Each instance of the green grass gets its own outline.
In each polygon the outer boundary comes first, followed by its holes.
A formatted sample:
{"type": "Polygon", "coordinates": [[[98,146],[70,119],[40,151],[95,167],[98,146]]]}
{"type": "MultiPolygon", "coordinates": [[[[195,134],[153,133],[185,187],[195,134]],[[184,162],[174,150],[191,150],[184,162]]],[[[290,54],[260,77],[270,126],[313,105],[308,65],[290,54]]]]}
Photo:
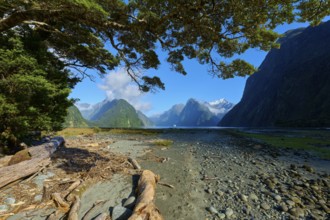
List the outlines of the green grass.
{"type": "Polygon", "coordinates": [[[58,135],[64,136],[65,137],[81,135],[86,135],[100,133],[120,134],[129,134],[150,135],[154,135],[159,133],[162,132],[157,130],[139,129],[129,129],[107,128],[101,128],[96,127],[92,128],[66,128],[56,133],[58,135]]]}
{"type": "Polygon", "coordinates": [[[169,146],[173,144],[173,141],[172,140],[164,139],[156,139],[158,140],[154,140],[153,143],[154,144],[158,146],[169,146]]]}
{"type": "Polygon", "coordinates": [[[330,159],[330,142],[329,133],[314,131],[308,132],[310,131],[302,131],[298,133],[288,133],[287,135],[271,134],[258,134],[238,131],[234,133],[242,136],[251,138],[259,140],[274,147],[289,148],[300,150],[310,151],[314,152],[321,157],[326,159],[330,159]]]}

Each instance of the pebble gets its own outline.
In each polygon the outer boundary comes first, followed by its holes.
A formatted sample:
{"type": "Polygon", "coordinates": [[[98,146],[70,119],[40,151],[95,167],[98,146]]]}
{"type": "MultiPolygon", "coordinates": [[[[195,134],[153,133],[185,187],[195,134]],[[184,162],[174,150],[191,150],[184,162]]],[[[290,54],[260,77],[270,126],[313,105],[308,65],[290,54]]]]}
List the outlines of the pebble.
{"type": "Polygon", "coordinates": [[[34,198],[35,203],[36,202],[40,202],[42,199],[42,195],[36,195],[34,198]]]}
{"type": "Polygon", "coordinates": [[[288,204],[290,206],[294,206],[295,204],[296,203],[291,200],[286,200],[286,204],[288,204]]]}
{"type": "Polygon", "coordinates": [[[0,205],[0,213],[3,212],[4,212],[8,211],[9,207],[6,205],[0,205]]]}
{"type": "Polygon", "coordinates": [[[123,205],[125,207],[130,209],[134,208],[136,198],[133,196],[132,196],[128,198],[123,205]]]}
{"type": "Polygon", "coordinates": [[[121,206],[116,206],[113,208],[112,215],[112,219],[115,220],[125,220],[129,218],[131,216],[132,212],[131,210],[121,206]]]}
{"type": "Polygon", "coordinates": [[[224,194],[224,192],[220,190],[216,191],[216,194],[219,196],[223,196],[224,194]]]}
{"type": "Polygon", "coordinates": [[[253,193],[252,193],[249,195],[249,199],[255,202],[259,201],[258,200],[258,197],[253,193]]]}
{"type": "Polygon", "coordinates": [[[274,195],[274,199],[278,202],[280,202],[282,199],[280,195],[274,195]]]}
{"type": "Polygon", "coordinates": [[[281,211],[287,212],[288,210],[288,209],[287,205],[283,203],[283,204],[280,205],[279,208],[281,211]]]}
{"type": "Polygon", "coordinates": [[[270,207],[267,203],[263,202],[262,204],[261,202],[261,208],[263,208],[265,210],[269,210],[270,208],[270,207]]]}
{"type": "Polygon", "coordinates": [[[208,188],[206,191],[207,193],[212,194],[213,193],[212,189],[208,188]]]}
{"type": "Polygon", "coordinates": [[[248,201],[248,197],[247,196],[243,194],[239,194],[239,197],[242,201],[247,202],[248,201]]]}
{"type": "Polygon", "coordinates": [[[289,210],[289,213],[295,217],[304,217],[304,211],[300,208],[293,208],[289,210]]]}
{"type": "Polygon", "coordinates": [[[208,207],[207,209],[210,213],[215,214],[219,212],[212,206],[208,207]]]}
{"type": "Polygon", "coordinates": [[[231,217],[234,213],[232,209],[231,208],[227,208],[225,212],[225,214],[227,218],[231,217]]]}
{"type": "Polygon", "coordinates": [[[225,219],[226,215],[224,213],[220,213],[219,215],[218,213],[218,217],[221,219],[225,219]]]}
{"type": "Polygon", "coordinates": [[[16,204],[14,203],[16,202],[15,198],[6,198],[4,202],[8,205],[16,204]]]}

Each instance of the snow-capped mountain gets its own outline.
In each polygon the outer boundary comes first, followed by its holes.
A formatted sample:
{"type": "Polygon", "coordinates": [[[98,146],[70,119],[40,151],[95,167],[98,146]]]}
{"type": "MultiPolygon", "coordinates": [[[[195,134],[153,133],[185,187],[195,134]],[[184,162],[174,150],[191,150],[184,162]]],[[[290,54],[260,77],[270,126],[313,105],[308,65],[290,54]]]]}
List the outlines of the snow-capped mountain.
{"type": "Polygon", "coordinates": [[[200,101],[190,98],[185,105],[179,104],[181,105],[174,105],[172,108],[157,116],[153,116],[151,119],[156,125],[161,126],[172,126],[176,125],[181,126],[216,126],[222,118],[234,105],[234,104],[230,102],[225,99],[221,99],[210,102],[200,101]]]}

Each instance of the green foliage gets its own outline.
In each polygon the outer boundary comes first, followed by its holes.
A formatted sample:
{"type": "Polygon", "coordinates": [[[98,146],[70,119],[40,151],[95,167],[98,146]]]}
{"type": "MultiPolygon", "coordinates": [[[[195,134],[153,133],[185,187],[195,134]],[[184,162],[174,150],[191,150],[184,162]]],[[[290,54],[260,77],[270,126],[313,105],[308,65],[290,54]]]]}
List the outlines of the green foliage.
{"type": "Polygon", "coordinates": [[[13,28],[22,27],[32,23],[33,32],[42,33],[45,42],[67,65],[86,75],[85,69],[94,69],[102,74],[120,65],[125,65],[128,73],[143,91],[149,91],[152,87],[165,88],[159,78],[144,76],[141,70],[153,68],[157,69],[160,63],[156,50],[159,46],[167,55],[167,60],[175,71],[183,74],[187,74],[183,65],[184,59],[197,59],[200,63],[210,65],[210,72],[222,78],[250,75],[256,69],[244,61],[236,59],[229,63],[222,58],[230,58],[237,54],[241,54],[250,48],[258,48],[265,50],[280,46],[274,42],[279,36],[273,29],[278,25],[295,21],[308,21],[316,25],[326,16],[330,14],[329,1],[309,0],[273,0],[229,1],[202,1],[134,0],[127,1],[121,0],[104,1],[96,0],[59,0],[55,1],[47,0],[3,0],[0,7],[0,33],[4,34],[13,28]]]}
{"type": "Polygon", "coordinates": [[[323,158],[330,159],[330,148],[329,150],[330,143],[330,139],[329,132],[315,131],[303,131],[289,132],[286,134],[273,134],[269,133],[269,134],[256,133],[242,132],[235,132],[237,134],[247,137],[259,140],[265,143],[275,147],[286,148],[290,148],[299,150],[303,150],[310,151],[314,152],[323,158]]]}
{"type": "Polygon", "coordinates": [[[76,106],[72,105],[74,106],[69,107],[67,111],[67,115],[64,122],[63,127],[70,128],[68,127],[75,128],[80,128],[89,127],[87,122],[82,116],[79,110],[76,106]]]}
{"type": "Polygon", "coordinates": [[[21,37],[15,36],[11,33],[0,37],[0,74],[1,78],[0,85],[0,145],[14,147],[32,131],[51,130],[60,129],[64,120],[66,113],[66,108],[72,104],[72,101],[67,98],[75,81],[69,81],[69,72],[63,69],[63,66],[53,54],[47,51],[47,47],[43,46],[41,41],[34,38],[35,41],[30,41],[32,36],[26,37],[21,37]],[[33,54],[32,49],[39,53],[33,54]],[[36,47],[30,49],[31,44],[36,47]],[[28,47],[25,47],[25,40],[28,47]]]}

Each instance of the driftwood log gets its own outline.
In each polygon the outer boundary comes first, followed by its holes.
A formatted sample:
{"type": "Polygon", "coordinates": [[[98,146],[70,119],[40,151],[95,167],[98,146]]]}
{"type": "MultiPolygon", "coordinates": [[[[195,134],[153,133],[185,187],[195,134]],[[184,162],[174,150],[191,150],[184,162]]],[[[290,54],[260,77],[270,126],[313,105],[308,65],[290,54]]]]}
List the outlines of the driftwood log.
{"type": "Polygon", "coordinates": [[[48,166],[51,162],[51,157],[50,159],[51,154],[55,152],[59,146],[61,146],[64,142],[64,137],[54,137],[50,142],[34,147],[28,148],[29,154],[31,155],[31,159],[23,161],[19,163],[8,166],[2,167],[0,169],[0,189],[5,186],[13,182],[28,176],[32,175],[37,172],[43,167],[48,166]]]}
{"type": "Polygon", "coordinates": [[[130,157],[129,156],[128,160],[132,165],[134,168],[134,169],[141,170],[141,167],[138,162],[134,159],[130,157]]]}
{"type": "Polygon", "coordinates": [[[163,220],[163,218],[160,213],[160,212],[154,203],[155,197],[155,191],[156,185],[160,178],[159,175],[154,174],[152,171],[148,170],[144,170],[141,175],[138,184],[137,193],[138,191],[138,196],[136,204],[132,215],[128,220],[163,220]]]}

